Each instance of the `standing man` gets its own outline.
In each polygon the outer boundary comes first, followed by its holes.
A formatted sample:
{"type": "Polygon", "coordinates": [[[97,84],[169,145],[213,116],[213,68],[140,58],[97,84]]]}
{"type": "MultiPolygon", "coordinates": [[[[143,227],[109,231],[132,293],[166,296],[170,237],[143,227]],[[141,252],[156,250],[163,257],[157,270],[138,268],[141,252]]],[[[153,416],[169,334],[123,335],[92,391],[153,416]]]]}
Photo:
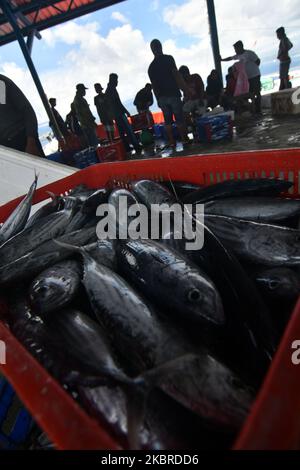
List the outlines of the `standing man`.
{"type": "MultiPolygon", "coordinates": [[[[50,98],[49,101],[49,103],[51,107],[57,126],[64,137],[66,137],[70,134],[69,133],[67,126],[65,122],[57,110],[55,109],[56,105],[56,99],[54,98],[50,98]]],[[[54,129],[52,121],[50,121],[49,124],[54,133],[54,129]]]]}
{"type": "Polygon", "coordinates": [[[86,94],[86,88],[84,84],[76,84],[76,94],[73,103],[74,109],[79,122],[87,141],[89,146],[97,146],[99,142],[96,133],[96,128],[97,126],[95,121],[96,119],[91,112],[88,103],[84,97],[86,94]]]}
{"type": "Polygon", "coordinates": [[[103,88],[100,83],[95,83],[94,87],[97,94],[94,99],[94,103],[96,107],[99,116],[100,122],[104,125],[108,140],[112,143],[114,139],[114,129],[113,114],[108,100],[106,96],[103,92],[103,88]]]}
{"type": "Polygon", "coordinates": [[[293,45],[286,35],[284,27],[281,27],[276,30],[277,37],[280,41],[278,55],[277,57],[280,63],[280,90],[290,88],[289,83],[289,72],[291,61],[291,59],[288,52],[292,49],[293,45]]]}
{"type": "Polygon", "coordinates": [[[221,57],[221,61],[225,61],[238,60],[244,62],[247,76],[249,81],[249,91],[252,95],[254,99],[255,105],[255,110],[257,114],[261,113],[261,75],[259,66],[261,62],[259,58],[256,53],[250,50],[245,50],[244,46],[242,41],[238,41],[233,46],[235,50],[236,55],[223,59],[221,57]]]}
{"type": "Polygon", "coordinates": [[[136,137],[128,121],[127,117],[130,117],[130,114],[124,106],[121,101],[117,90],[118,82],[118,75],[112,72],[109,77],[109,82],[105,94],[112,112],[112,114],[118,128],[120,136],[127,152],[131,152],[130,143],[132,144],[137,154],[141,154],[141,149],[136,137]]]}
{"type": "Polygon", "coordinates": [[[7,147],[34,155],[39,156],[45,156],[38,136],[38,124],[36,115],[30,103],[20,89],[15,85],[13,81],[3,75],[0,75],[0,144],[7,147]]]}
{"type": "Polygon", "coordinates": [[[153,103],[152,84],[147,83],[144,88],[139,91],[136,96],[133,104],[136,106],[137,110],[138,113],[149,112],[149,108],[153,105],[153,103]]]}
{"type": "Polygon", "coordinates": [[[187,130],[184,122],[183,105],[181,99],[181,88],[188,98],[189,90],[181,75],[179,73],[173,56],[163,54],[162,45],[158,39],[153,39],[150,45],[152,51],[154,55],[154,59],[148,68],[148,73],[158,105],[161,109],[163,113],[165,122],[165,126],[170,146],[175,148],[176,144],[172,130],[173,114],[183,143],[184,144],[188,143],[187,130]]]}

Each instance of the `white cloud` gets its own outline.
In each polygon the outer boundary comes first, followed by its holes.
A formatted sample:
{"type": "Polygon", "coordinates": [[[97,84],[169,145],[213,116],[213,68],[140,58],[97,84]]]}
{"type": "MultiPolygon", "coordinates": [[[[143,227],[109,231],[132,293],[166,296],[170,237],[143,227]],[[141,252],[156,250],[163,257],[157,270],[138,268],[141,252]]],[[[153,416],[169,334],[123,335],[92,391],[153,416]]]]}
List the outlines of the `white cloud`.
{"type": "MultiPolygon", "coordinates": [[[[129,24],[120,24],[110,30],[106,35],[102,34],[99,23],[92,21],[92,15],[89,22],[72,21],[43,32],[43,40],[48,48],[55,47],[58,53],[59,63],[52,66],[50,61],[48,70],[40,74],[47,97],[53,96],[57,98],[57,107],[63,116],[68,113],[75,94],[75,84],[81,82],[88,86],[87,99],[96,117],[96,111],[93,105],[94,90],[92,85],[98,81],[106,88],[110,72],[116,72],[119,76],[119,91],[122,101],[132,103],[136,92],[149,81],[147,70],[153,57],[143,32],[129,24]],[[67,53],[62,55],[59,48],[63,45],[67,53]]],[[[232,0],[215,0],[221,52],[223,56],[233,55],[232,43],[241,38],[247,48],[253,48],[262,59],[262,70],[271,64],[277,67],[276,58],[278,43],[274,32],[277,27],[283,24],[294,44],[293,55],[295,61],[300,49],[300,31],[298,26],[300,15],[298,4],[299,0],[286,0],[283,8],[281,0],[273,0],[272,6],[265,0],[252,0],[250,4],[245,1],[239,2],[232,0]]],[[[163,20],[174,30],[174,35],[169,34],[170,39],[163,43],[165,53],[173,55],[178,67],[183,64],[188,65],[192,73],[200,73],[204,81],[213,67],[213,60],[211,48],[205,0],[187,0],[176,6],[171,3],[162,13],[163,20]]],[[[1,72],[13,79],[30,99],[38,115],[39,122],[44,122],[48,120],[30,75],[26,68],[17,67],[13,62],[1,63],[1,72]]],[[[166,2],[154,0],[149,6],[157,6],[160,10],[166,2]]],[[[154,24],[152,37],[156,36],[154,24]]],[[[229,65],[225,63],[223,70],[229,65]]]]}
{"type": "Polygon", "coordinates": [[[129,21],[127,17],[121,13],[117,11],[114,11],[111,16],[111,18],[117,21],[118,21],[123,24],[129,23],[129,21]]]}
{"type": "MultiPolygon", "coordinates": [[[[79,25],[74,21],[50,30],[47,40],[56,45],[57,49],[63,43],[71,46],[65,56],[61,57],[59,65],[40,74],[44,89],[48,97],[57,97],[57,108],[64,117],[69,111],[70,105],[75,95],[75,87],[77,83],[84,83],[89,89],[86,97],[91,106],[92,111],[98,119],[93,103],[95,93],[93,83],[100,82],[105,89],[111,72],[119,73],[119,85],[118,90],[123,102],[128,101],[132,102],[137,91],[149,81],[147,72],[152,56],[149,45],[145,40],[141,31],[128,24],[120,26],[110,30],[106,37],[97,32],[97,23],[90,23],[83,25],[79,25]]],[[[47,117],[30,75],[26,68],[21,68],[12,63],[1,64],[0,68],[3,73],[13,79],[16,84],[22,89],[31,102],[38,115],[39,122],[47,122],[47,117]]]]}
{"type": "MultiPolygon", "coordinates": [[[[281,0],[266,1],[260,0],[251,0],[251,2],[231,0],[215,0],[215,5],[218,27],[221,54],[225,57],[233,54],[232,45],[239,39],[243,40],[245,48],[254,49],[262,59],[262,69],[269,64],[276,63],[276,59],[278,47],[278,41],[275,35],[275,30],[283,24],[294,43],[294,51],[300,48],[300,40],[299,21],[300,17],[299,0],[285,0],[284,5],[281,0]]],[[[204,40],[206,44],[209,31],[207,9],[205,0],[186,0],[180,5],[168,5],[163,12],[163,19],[172,29],[175,34],[184,34],[192,36],[198,43],[198,47],[204,40]]]]}

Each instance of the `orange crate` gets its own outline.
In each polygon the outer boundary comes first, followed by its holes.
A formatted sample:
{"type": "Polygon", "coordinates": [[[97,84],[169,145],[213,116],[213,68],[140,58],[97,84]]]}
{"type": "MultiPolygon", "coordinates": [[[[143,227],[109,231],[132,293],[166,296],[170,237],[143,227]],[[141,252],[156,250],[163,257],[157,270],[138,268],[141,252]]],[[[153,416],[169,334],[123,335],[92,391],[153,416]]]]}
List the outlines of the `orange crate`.
{"type": "MultiPolygon", "coordinates": [[[[145,160],[105,164],[87,168],[63,179],[39,189],[35,194],[34,204],[48,198],[48,192],[63,193],[81,183],[97,188],[112,179],[163,178],[175,180],[187,180],[191,182],[208,185],[228,179],[234,179],[276,177],[292,181],[295,187],[290,191],[290,197],[297,197],[300,193],[299,179],[300,169],[300,149],[233,153],[154,160],[145,160]]],[[[7,365],[1,365],[1,369],[36,420],[59,449],[118,449],[121,445],[112,439],[106,431],[93,419],[88,416],[26,350],[16,339],[2,322],[0,322],[0,338],[7,344],[7,365]]],[[[291,318],[278,350],[255,402],[233,449],[300,449],[300,417],[297,412],[300,408],[300,372],[291,361],[291,343],[300,338],[300,300],[291,318]]],[[[0,221],[4,221],[22,198],[18,198],[0,208],[0,221]]],[[[4,314],[7,307],[4,302],[0,306],[0,313],[4,314]]]]}

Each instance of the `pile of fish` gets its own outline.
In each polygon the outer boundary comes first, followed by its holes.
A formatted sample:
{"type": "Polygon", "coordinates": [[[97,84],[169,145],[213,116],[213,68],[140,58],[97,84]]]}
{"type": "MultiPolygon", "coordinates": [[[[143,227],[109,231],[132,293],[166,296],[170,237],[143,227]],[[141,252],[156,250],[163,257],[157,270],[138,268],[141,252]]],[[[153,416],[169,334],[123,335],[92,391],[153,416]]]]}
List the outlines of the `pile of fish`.
{"type": "Polygon", "coordinates": [[[203,188],[186,182],[157,182],[149,180],[134,181],[127,187],[106,187],[94,189],[81,185],[69,191],[68,196],[52,195],[52,199],[29,217],[37,182],[36,178],[27,195],[0,228],[0,293],[9,303],[9,313],[5,320],[16,337],[69,392],[87,412],[96,418],[124,447],[153,449],[198,448],[225,448],[230,446],[245,420],[269,366],[281,336],[300,292],[299,272],[300,258],[300,201],[281,197],[293,186],[289,182],[273,179],[252,179],[240,181],[228,181],[203,188]],[[156,239],[134,239],[99,240],[96,233],[96,226],[101,218],[95,214],[98,205],[108,202],[116,208],[118,234],[131,217],[117,212],[120,196],[127,198],[128,205],[143,204],[149,208],[156,203],[169,207],[178,202],[184,212],[186,205],[204,204],[204,224],[195,219],[193,210],[189,215],[195,228],[204,230],[204,247],[198,250],[188,250],[184,239],[179,240],[173,228],[156,239]]]}

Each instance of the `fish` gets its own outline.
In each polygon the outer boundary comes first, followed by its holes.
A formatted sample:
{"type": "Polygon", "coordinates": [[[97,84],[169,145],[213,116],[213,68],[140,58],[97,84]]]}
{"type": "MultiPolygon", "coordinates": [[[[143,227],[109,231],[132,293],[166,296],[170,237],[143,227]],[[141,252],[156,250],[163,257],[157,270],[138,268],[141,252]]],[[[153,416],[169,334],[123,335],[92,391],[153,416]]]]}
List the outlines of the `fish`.
{"type": "Polygon", "coordinates": [[[2,245],[8,240],[15,235],[22,231],[26,224],[29,216],[32,204],[32,200],[37,186],[38,176],[35,174],[35,178],[26,196],[18,205],[13,211],[3,224],[0,229],[0,245],[2,245]]]}
{"type": "MultiPolygon", "coordinates": [[[[183,387],[187,395],[185,399],[176,393],[178,376],[175,382],[171,379],[164,388],[165,392],[200,415],[206,418],[215,425],[219,423],[231,429],[240,426],[241,422],[245,417],[249,404],[250,396],[247,391],[247,386],[244,387],[245,393],[237,392],[233,386],[235,374],[222,365],[214,370],[222,370],[228,382],[224,395],[214,388],[217,382],[217,378],[209,380],[203,394],[201,390],[208,372],[206,365],[210,366],[210,361],[204,361],[204,357],[210,356],[198,347],[191,345],[190,341],[184,338],[182,331],[177,329],[166,320],[162,320],[156,313],[130,285],[118,275],[105,266],[99,265],[83,249],[69,248],[82,254],[84,262],[84,269],[83,282],[93,309],[99,322],[107,333],[111,343],[115,346],[120,356],[126,362],[125,369],[135,376],[142,375],[144,382],[157,383],[162,387],[162,383],[172,371],[181,368],[180,377],[183,369],[190,367],[191,372],[187,377],[183,387]],[[231,410],[228,406],[224,415],[218,397],[226,398],[229,402],[234,401],[236,408],[231,410]],[[208,400],[213,410],[213,414],[207,404],[208,400]],[[194,356],[200,357],[198,362],[194,360],[194,356]],[[200,385],[193,385],[199,381],[200,385]],[[205,364],[198,370],[202,363],[205,364]]],[[[213,363],[220,364],[217,360],[212,358],[213,363]]]]}
{"type": "Polygon", "coordinates": [[[78,371],[82,376],[83,385],[85,376],[97,378],[97,382],[106,384],[107,380],[119,384],[133,384],[134,380],[129,378],[117,364],[113,357],[112,349],[102,327],[86,315],[75,309],[63,309],[45,318],[45,333],[44,340],[46,347],[53,351],[54,354],[62,355],[72,371],[78,371]]]}
{"type": "Polygon", "coordinates": [[[130,207],[135,205],[138,210],[139,206],[139,203],[135,196],[129,191],[125,189],[117,189],[112,191],[109,197],[108,202],[112,209],[110,213],[111,213],[112,220],[116,223],[117,227],[117,237],[123,236],[123,238],[127,238],[128,234],[128,227],[132,220],[136,219],[136,214],[131,216],[129,214],[130,207]],[[127,205],[127,211],[123,204],[125,201],[127,205]],[[120,201],[123,200],[123,203],[120,201]]]}
{"type": "Polygon", "coordinates": [[[49,216],[37,221],[32,227],[25,229],[8,240],[0,247],[0,267],[13,261],[27,254],[45,242],[62,235],[66,230],[68,224],[72,218],[74,209],[71,204],[71,207],[50,215],[49,216]]]}
{"type": "Polygon", "coordinates": [[[296,301],[300,294],[300,278],[298,273],[294,271],[290,268],[280,267],[266,269],[266,268],[255,269],[253,276],[257,284],[264,294],[273,299],[286,300],[296,301]]]}
{"type": "Polygon", "coordinates": [[[116,249],[118,266],[123,275],[152,302],[170,315],[177,315],[188,321],[211,326],[221,326],[225,324],[225,318],[221,299],[214,284],[203,271],[178,253],[153,241],[147,240],[130,240],[118,243],[116,249]]]}
{"type": "Polygon", "coordinates": [[[236,257],[205,224],[204,228],[204,244],[201,250],[187,250],[184,237],[180,240],[176,240],[172,231],[161,242],[180,252],[207,273],[214,283],[221,296],[224,311],[227,319],[224,331],[217,342],[214,334],[212,343],[209,335],[205,335],[204,342],[209,341],[208,347],[211,348],[233,368],[243,375],[246,373],[245,379],[252,381],[260,381],[264,376],[275,350],[275,336],[274,326],[269,311],[253,281],[236,257]],[[236,356],[236,350],[240,352],[236,356]]]}
{"type": "Polygon", "coordinates": [[[153,204],[161,204],[172,205],[177,202],[176,197],[165,187],[163,185],[151,180],[142,180],[132,183],[132,190],[138,201],[145,205],[150,209],[153,204]]]}
{"type": "MultiPolygon", "coordinates": [[[[28,277],[37,275],[42,271],[60,261],[64,260],[70,256],[70,250],[58,245],[52,240],[48,240],[33,250],[7,264],[0,267],[0,284],[7,284],[24,279],[28,279],[28,277]]],[[[64,235],[58,238],[60,241],[81,246],[96,241],[97,239],[95,227],[90,227],[92,228],[83,229],[64,235]]]]}
{"type": "Polygon", "coordinates": [[[223,182],[208,186],[192,193],[183,198],[183,204],[206,203],[213,200],[220,199],[245,196],[275,196],[287,191],[293,186],[294,183],[283,180],[271,178],[262,178],[258,179],[230,180],[223,181],[223,182]]]}
{"type": "Polygon", "coordinates": [[[106,240],[97,240],[97,242],[84,246],[85,251],[90,254],[93,259],[99,264],[106,266],[115,272],[117,269],[117,263],[115,245],[114,241],[108,239],[106,240]]]}
{"type": "MultiPolygon", "coordinates": [[[[196,448],[209,449],[216,445],[219,448],[225,448],[225,445],[230,446],[228,437],[204,427],[202,421],[195,415],[159,390],[155,388],[149,395],[146,406],[144,419],[139,432],[140,446],[143,449],[159,450],[196,448]]],[[[90,414],[102,423],[104,422],[111,432],[118,440],[124,449],[128,449],[129,445],[127,436],[128,432],[127,421],[126,395],[120,386],[113,387],[102,386],[94,388],[79,387],[78,392],[81,401],[90,414]]]]}
{"type": "Polygon", "coordinates": [[[296,217],[300,215],[300,200],[266,197],[241,197],[235,198],[218,199],[206,203],[204,208],[205,214],[220,215],[259,222],[268,223],[284,221],[288,219],[296,217]]]}
{"type": "Polygon", "coordinates": [[[182,181],[173,181],[169,180],[171,181],[163,181],[161,184],[167,188],[171,193],[175,193],[177,198],[182,199],[183,197],[188,195],[203,188],[203,186],[196,184],[191,183],[182,181]]]}
{"type": "Polygon", "coordinates": [[[40,273],[31,283],[29,290],[29,296],[31,303],[40,316],[58,309],[61,309],[70,303],[74,298],[78,291],[81,284],[81,267],[79,262],[74,260],[67,260],[53,265],[40,273]]]}
{"type": "Polygon", "coordinates": [[[48,216],[53,213],[58,211],[61,207],[63,203],[63,198],[59,196],[52,194],[51,197],[52,197],[51,201],[41,207],[29,218],[27,223],[25,227],[28,228],[32,226],[36,223],[36,221],[48,216]]]}
{"type": "Polygon", "coordinates": [[[211,215],[205,215],[205,223],[237,256],[246,261],[267,266],[298,266],[300,263],[300,230],[275,225],[259,223],[230,217],[211,215]]]}
{"type": "MultiPolygon", "coordinates": [[[[90,194],[80,203],[78,211],[74,213],[74,214],[66,229],[65,233],[69,233],[80,229],[84,227],[91,221],[93,221],[98,205],[107,201],[107,191],[104,189],[98,189],[100,190],[95,190],[90,194]]],[[[68,196],[72,198],[75,196],[68,196]]]]}

